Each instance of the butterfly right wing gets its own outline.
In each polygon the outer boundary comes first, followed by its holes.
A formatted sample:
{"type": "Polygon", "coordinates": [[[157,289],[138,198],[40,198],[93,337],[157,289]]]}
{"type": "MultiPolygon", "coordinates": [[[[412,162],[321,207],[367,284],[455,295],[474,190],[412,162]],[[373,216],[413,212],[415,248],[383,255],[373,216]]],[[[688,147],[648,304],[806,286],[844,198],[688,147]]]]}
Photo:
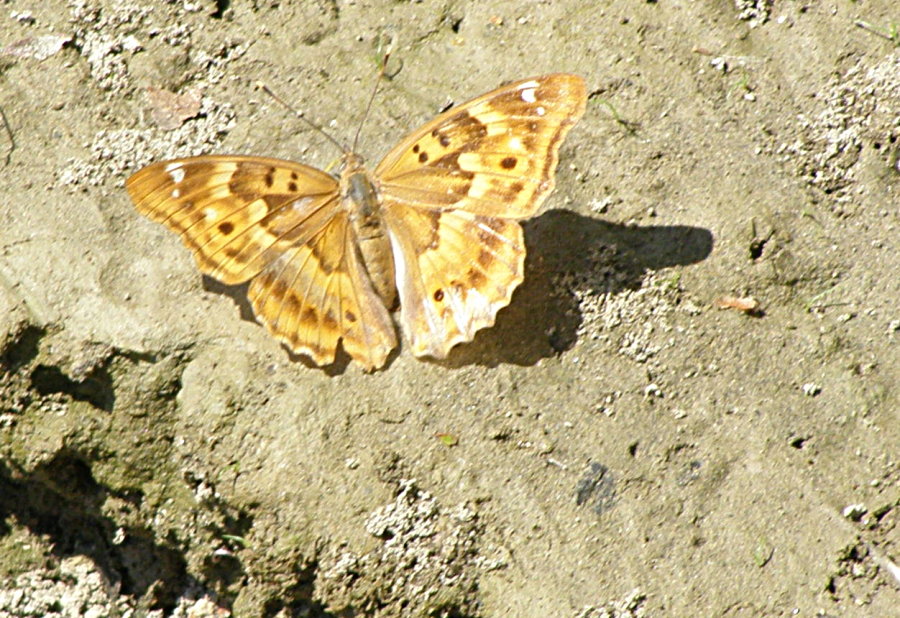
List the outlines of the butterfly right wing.
{"type": "Polygon", "coordinates": [[[396,344],[395,328],[386,309],[375,292],[359,258],[351,226],[340,207],[339,184],[330,174],[298,163],[270,158],[235,156],[203,156],[159,162],[142,169],[127,180],[126,187],[139,212],[177,232],[192,252],[201,271],[229,285],[253,279],[248,293],[257,318],[276,337],[296,352],[307,354],[319,365],[333,362],[338,342],[343,337],[346,352],[368,369],[380,367],[396,344]]]}
{"type": "Polygon", "coordinates": [[[444,358],[455,344],[472,340],[477,330],[493,325],[497,312],[510,302],[513,292],[524,278],[525,242],[519,220],[533,214],[552,191],[560,144],[584,111],[587,97],[584,79],[574,74],[550,74],[511,83],[449,110],[417,130],[392,149],[376,169],[384,203],[383,210],[393,247],[402,312],[400,321],[415,354],[444,358]]]}

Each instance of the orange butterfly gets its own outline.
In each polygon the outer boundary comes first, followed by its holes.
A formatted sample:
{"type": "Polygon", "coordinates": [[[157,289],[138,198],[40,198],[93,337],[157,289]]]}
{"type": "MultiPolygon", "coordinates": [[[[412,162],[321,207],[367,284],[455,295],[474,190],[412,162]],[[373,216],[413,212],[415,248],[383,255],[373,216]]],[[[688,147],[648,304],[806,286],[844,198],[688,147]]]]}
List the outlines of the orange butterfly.
{"type": "Polygon", "coordinates": [[[472,340],[477,330],[493,325],[497,311],[507,305],[523,277],[525,249],[520,219],[532,216],[552,190],[560,143],[585,110],[586,94],[583,79],[571,74],[551,74],[511,83],[445,112],[404,139],[370,172],[359,155],[345,151],[339,177],[299,163],[262,157],[209,155],[161,162],[146,167],[127,179],[127,189],[139,212],[177,232],[192,251],[201,271],[229,285],[251,281],[248,293],[257,319],[294,352],[306,354],[319,365],[332,363],[340,340],[347,353],[369,371],[382,366],[398,342],[391,313],[399,296],[401,326],[415,355],[444,358],[455,344],[472,340]]]}

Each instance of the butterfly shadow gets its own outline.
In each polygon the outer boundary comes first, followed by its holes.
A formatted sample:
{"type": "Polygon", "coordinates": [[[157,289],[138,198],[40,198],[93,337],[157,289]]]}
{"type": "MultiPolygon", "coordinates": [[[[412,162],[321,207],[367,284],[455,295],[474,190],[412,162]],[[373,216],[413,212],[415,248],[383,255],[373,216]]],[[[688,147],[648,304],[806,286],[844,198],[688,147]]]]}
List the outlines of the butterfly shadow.
{"type": "MultiPolygon", "coordinates": [[[[203,275],[202,283],[204,290],[229,297],[239,309],[240,319],[262,326],[256,318],[248,296],[250,281],[236,285],[227,285],[207,275],[203,275]]],[[[285,346],[281,346],[287,353],[290,361],[300,363],[311,369],[322,369],[326,375],[333,376],[343,374],[353,359],[339,346],[334,362],[329,365],[321,367],[316,364],[307,356],[294,353],[285,346]]],[[[389,363],[396,355],[396,349],[389,358],[389,363]]]]}
{"type": "Polygon", "coordinates": [[[480,331],[471,344],[457,346],[441,365],[456,367],[473,364],[495,366],[503,363],[530,366],[545,358],[555,356],[573,347],[583,320],[575,290],[598,294],[611,294],[640,288],[646,273],[668,267],[697,263],[710,255],[713,245],[713,236],[709,230],[690,226],[643,226],[623,225],[583,216],[567,210],[554,209],[524,223],[527,252],[524,282],[516,291],[509,306],[499,312],[494,327],[480,331]]]}
{"type": "MultiPolygon", "coordinates": [[[[606,294],[639,289],[647,272],[673,266],[693,264],[706,258],[712,250],[713,238],[710,230],[687,226],[633,226],[611,223],[559,209],[549,211],[524,223],[527,252],[524,281],[516,291],[510,304],[499,312],[494,327],[480,331],[473,342],[455,347],[447,359],[432,362],[450,368],[472,365],[496,366],[500,364],[533,365],[541,359],[555,356],[573,347],[583,320],[575,293],[576,288],[606,294]]],[[[229,296],[239,308],[241,319],[257,323],[247,296],[248,283],[234,286],[223,284],[208,276],[203,276],[203,286],[208,291],[229,296]]],[[[344,373],[352,359],[340,348],[335,363],[320,368],[330,377],[344,373]]],[[[290,360],[312,368],[319,367],[305,356],[288,352],[290,360]]],[[[403,350],[403,343],[390,354],[386,368],[390,366],[403,350]]]]}

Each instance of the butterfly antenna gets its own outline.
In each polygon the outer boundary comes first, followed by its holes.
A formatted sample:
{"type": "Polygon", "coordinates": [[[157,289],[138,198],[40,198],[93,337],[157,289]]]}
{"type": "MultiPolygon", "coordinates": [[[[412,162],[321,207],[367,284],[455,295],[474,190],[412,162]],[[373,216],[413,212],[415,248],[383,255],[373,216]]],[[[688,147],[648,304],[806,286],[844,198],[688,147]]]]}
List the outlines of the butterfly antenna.
{"type": "Polygon", "coordinates": [[[346,147],[325,131],[319,126],[308,119],[299,111],[293,107],[277,95],[265,84],[259,81],[255,84],[264,91],[278,103],[296,116],[314,130],[323,136],[344,153],[349,152],[346,147]]]}
{"type": "Polygon", "coordinates": [[[381,66],[364,113],[353,140],[351,151],[355,153],[362,127],[367,119],[379,87],[381,81],[385,74],[387,65],[390,55],[390,51],[387,51],[384,55],[381,61],[381,66]]]}

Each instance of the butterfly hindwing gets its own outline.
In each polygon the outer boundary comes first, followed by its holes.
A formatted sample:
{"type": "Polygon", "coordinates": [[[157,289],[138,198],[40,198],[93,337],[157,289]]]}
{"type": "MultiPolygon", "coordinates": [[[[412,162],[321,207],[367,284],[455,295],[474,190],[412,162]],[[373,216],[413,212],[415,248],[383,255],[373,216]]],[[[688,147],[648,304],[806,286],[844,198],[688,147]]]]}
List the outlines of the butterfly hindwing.
{"type": "Polygon", "coordinates": [[[411,208],[404,211],[395,208],[391,211],[393,216],[404,215],[403,222],[389,217],[390,235],[396,263],[397,285],[402,308],[401,323],[414,355],[444,358],[455,344],[471,340],[479,329],[493,325],[497,311],[508,304],[515,288],[521,282],[525,253],[522,229],[517,221],[476,214],[460,209],[437,212],[411,208]]]}
{"type": "Polygon", "coordinates": [[[312,238],[289,249],[253,279],[248,292],[256,316],[272,334],[295,352],[307,354],[319,365],[332,364],[340,338],[346,352],[368,370],[381,367],[396,344],[395,327],[386,308],[373,288],[359,255],[356,239],[345,212],[339,212],[312,238]]]}

